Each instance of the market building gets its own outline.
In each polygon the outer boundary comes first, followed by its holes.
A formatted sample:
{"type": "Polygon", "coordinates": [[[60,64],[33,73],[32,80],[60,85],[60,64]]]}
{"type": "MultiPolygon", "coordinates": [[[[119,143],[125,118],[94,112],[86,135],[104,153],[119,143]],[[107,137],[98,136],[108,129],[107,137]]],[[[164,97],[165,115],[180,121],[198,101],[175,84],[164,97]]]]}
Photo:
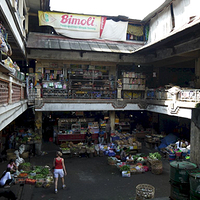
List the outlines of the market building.
{"type": "MultiPolygon", "coordinates": [[[[97,135],[99,126],[105,127],[105,120],[109,117],[112,133],[119,124],[123,132],[130,132],[135,131],[137,125],[142,125],[143,129],[160,134],[164,133],[176,132],[181,136],[191,140],[191,149],[194,142],[198,142],[191,151],[191,159],[199,165],[200,159],[198,153],[199,142],[196,135],[199,130],[192,121],[192,111],[199,101],[199,89],[200,85],[199,76],[199,17],[196,2],[191,0],[188,4],[179,0],[173,1],[167,0],[157,9],[151,13],[141,21],[128,18],[124,16],[111,17],[107,16],[95,16],[66,13],[51,12],[49,8],[49,1],[38,1],[34,4],[29,1],[18,1],[19,6],[3,1],[5,5],[1,4],[1,8],[7,6],[12,13],[1,16],[6,28],[16,40],[12,46],[17,46],[23,53],[10,58],[17,61],[24,73],[28,73],[28,79],[26,79],[27,97],[23,108],[20,103],[22,111],[17,111],[18,107],[13,108],[13,103],[9,101],[0,103],[6,106],[6,111],[1,112],[2,123],[7,120],[5,124],[1,123],[1,131],[26,110],[34,112],[36,132],[46,140],[52,138],[59,142],[64,140],[77,141],[83,141],[82,133],[90,126],[97,135]],[[18,25],[14,19],[16,30],[12,30],[13,26],[6,23],[10,16],[15,19],[18,12],[25,21],[18,25]],[[11,107],[16,110],[17,115],[7,116],[11,107]],[[62,26],[51,19],[61,19],[62,26]],[[68,134],[72,130],[76,134],[68,134]],[[91,26],[95,24],[98,30],[91,26]],[[17,7],[14,11],[10,7],[17,7]],[[79,29],[74,31],[75,27],[79,29]]],[[[8,68],[1,61],[1,78],[4,82],[8,82],[3,77],[8,76],[7,80],[11,76],[8,68]],[[7,76],[3,70],[7,70],[7,76]]],[[[10,90],[6,94],[5,99],[10,99],[12,89],[7,86],[10,90]]],[[[13,55],[17,50],[13,49],[13,55]]],[[[5,10],[1,9],[2,14],[5,10]]],[[[20,82],[20,86],[24,84],[20,82]]]]}

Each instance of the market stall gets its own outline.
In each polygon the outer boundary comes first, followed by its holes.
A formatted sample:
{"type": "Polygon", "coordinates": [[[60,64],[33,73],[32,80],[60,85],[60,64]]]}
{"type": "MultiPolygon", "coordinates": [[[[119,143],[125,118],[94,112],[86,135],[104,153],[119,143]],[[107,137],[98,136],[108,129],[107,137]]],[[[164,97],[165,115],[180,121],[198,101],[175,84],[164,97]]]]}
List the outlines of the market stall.
{"type": "Polygon", "coordinates": [[[98,122],[94,122],[94,119],[92,118],[68,118],[66,119],[59,119],[58,124],[58,129],[57,140],[56,140],[58,145],[59,144],[66,141],[80,142],[84,142],[85,140],[86,135],[85,135],[88,128],[89,128],[92,134],[92,140],[93,142],[97,142],[98,140],[99,126],[98,122]]]}
{"type": "Polygon", "coordinates": [[[11,175],[14,179],[15,184],[28,184],[35,185],[35,187],[42,187],[46,188],[50,187],[53,183],[53,175],[51,171],[49,166],[34,166],[30,164],[32,163],[26,162],[23,163],[18,166],[19,169],[20,170],[15,173],[11,175]]]}

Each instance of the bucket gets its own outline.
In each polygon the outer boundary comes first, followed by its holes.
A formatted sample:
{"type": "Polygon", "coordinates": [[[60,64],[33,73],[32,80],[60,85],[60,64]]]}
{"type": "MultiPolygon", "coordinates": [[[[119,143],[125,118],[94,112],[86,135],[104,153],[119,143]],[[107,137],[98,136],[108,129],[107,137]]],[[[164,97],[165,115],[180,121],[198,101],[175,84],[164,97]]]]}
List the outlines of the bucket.
{"type": "Polygon", "coordinates": [[[176,154],[171,154],[173,153],[169,154],[169,161],[174,161],[176,158],[176,154]]]}
{"type": "Polygon", "coordinates": [[[191,170],[189,174],[190,191],[190,194],[195,197],[199,199],[200,199],[200,169],[193,169],[195,170],[191,170]]]}
{"type": "Polygon", "coordinates": [[[179,157],[177,158],[181,157],[182,153],[183,152],[175,152],[176,157],[179,157]]]}
{"type": "Polygon", "coordinates": [[[193,169],[197,168],[197,165],[193,163],[186,161],[174,161],[170,163],[170,180],[180,183],[184,183],[189,184],[189,176],[188,171],[193,169]]]}
{"type": "Polygon", "coordinates": [[[173,183],[172,181],[170,191],[170,199],[175,200],[188,200],[189,198],[189,190],[181,186],[181,184],[178,185],[173,183]]]}
{"type": "Polygon", "coordinates": [[[199,200],[199,197],[196,197],[191,194],[190,195],[190,200],[199,200]]]}

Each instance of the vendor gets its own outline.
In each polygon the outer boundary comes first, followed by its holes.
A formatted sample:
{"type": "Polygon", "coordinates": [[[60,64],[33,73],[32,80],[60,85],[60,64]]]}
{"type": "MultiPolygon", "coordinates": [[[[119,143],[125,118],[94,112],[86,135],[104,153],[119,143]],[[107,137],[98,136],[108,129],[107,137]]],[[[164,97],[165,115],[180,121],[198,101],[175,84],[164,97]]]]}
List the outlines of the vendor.
{"type": "Polygon", "coordinates": [[[15,172],[19,169],[18,168],[13,159],[12,158],[9,162],[9,165],[8,163],[7,168],[11,168],[10,169],[11,172],[15,172]]]}
{"type": "Polygon", "coordinates": [[[121,152],[120,154],[120,158],[122,162],[125,162],[126,161],[127,153],[126,152],[127,148],[125,147],[124,147],[121,152]]]}
{"type": "Polygon", "coordinates": [[[129,154],[126,159],[127,162],[134,162],[134,160],[131,154],[129,154]]]}
{"type": "Polygon", "coordinates": [[[176,148],[178,149],[181,148],[182,144],[181,140],[179,138],[178,141],[174,144],[176,144],[176,148]]]}
{"type": "Polygon", "coordinates": [[[102,129],[102,127],[100,127],[98,139],[99,139],[99,144],[103,144],[104,140],[104,133],[105,133],[102,129]]]}
{"type": "Polygon", "coordinates": [[[10,168],[7,168],[7,170],[3,172],[3,173],[0,179],[0,186],[2,187],[6,187],[4,188],[10,187],[10,185],[13,180],[11,177],[10,168]]]}
{"type": "Polygon", "coordinates": [[[88,128],[86,134],[86,143],[88,144],[92,142],[92,135],[91,130],[92,129],[88,128]]]}

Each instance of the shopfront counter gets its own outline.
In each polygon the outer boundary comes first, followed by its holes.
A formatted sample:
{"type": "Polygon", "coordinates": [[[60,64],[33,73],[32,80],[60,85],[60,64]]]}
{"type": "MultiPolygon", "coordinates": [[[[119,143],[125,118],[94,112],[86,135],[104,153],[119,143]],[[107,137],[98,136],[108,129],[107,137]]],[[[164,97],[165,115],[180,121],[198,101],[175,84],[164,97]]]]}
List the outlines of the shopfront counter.
{"type": "MultiPolygon", "coordinates": [[[[78,142],[85,142],[86,134],[58,134],[57,137],[57,144],[59,144],[65,141],[78,142]]],[[[96,133],[92,134],[92,139],[93,143],[94,141],[98,141],[98,133],[94,134],[96,133]]]]}

